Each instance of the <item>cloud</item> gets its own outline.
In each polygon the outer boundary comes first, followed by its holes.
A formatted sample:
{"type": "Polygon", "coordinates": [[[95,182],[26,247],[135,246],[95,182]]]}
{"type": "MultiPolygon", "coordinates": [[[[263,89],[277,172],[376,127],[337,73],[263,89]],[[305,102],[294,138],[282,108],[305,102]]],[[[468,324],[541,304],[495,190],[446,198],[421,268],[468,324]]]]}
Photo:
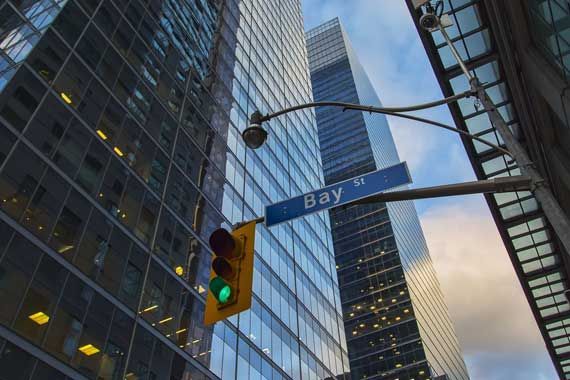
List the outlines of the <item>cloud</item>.
{"type": "Polygon", "coordinates": [[[555,379],[556,376],[537,326],[506,251],[482,196],[456,198],[454,203],[429,209],[421,217],[422,225],[434,263],[461,346],[473,380],[541,379],[555,379]]]}

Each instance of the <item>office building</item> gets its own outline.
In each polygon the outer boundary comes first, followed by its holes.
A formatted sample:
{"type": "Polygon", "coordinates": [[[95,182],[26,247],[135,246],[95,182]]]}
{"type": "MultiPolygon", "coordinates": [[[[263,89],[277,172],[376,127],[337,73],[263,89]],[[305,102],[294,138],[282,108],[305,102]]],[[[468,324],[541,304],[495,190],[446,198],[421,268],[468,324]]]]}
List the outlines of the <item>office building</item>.
{"type": "Polygon", "coordinates": [[[253,304],[251,310],[211,326],[203,326],[204,301],[210,269],[209,236],[214,229],[262,215],[265,205],[323,185],[314,114],[308,110],[270,122],[273,133],[269,145],[259,152],[247,151],[239,136],[250,113],[259,108],[262,112],[312,100],[299,1],[209,0],[183,1],[151,0],[10,0],[0,3],[0,302],[0,377],[8,379],[303,379],[332,378],[348,371],[348,365],[328,215],[316,215],[268,229],[260,225],[257,230],[253,304]]]}
{"type": "MultiPolygon", "coordinates": [[[[570,16],[570,3],[564,0],[480,1],[474,0],[452,1],[444,0],[443,10],[455,24],[447,29],[453,43],[457,47],[469,70],[484,84],[489,95],[558,200],[566,215],[570,215],[570,123],[568,117],[570,102],[568,95],[570,69],[568,37],[570,16]]],[[[561,378],[570,379],[570,309],[565,293],[569,290],[568,278],[570,274],[567,252],[559,245],[557,237],[532,193],[528,191],[493,194],[486,194],[485,197],[558,374],[561,378]]],[[[440,32],[427,33],[417,28],[443,93],[446,97],[467,90],[469,85],[447,47],[440,32]]],[[[515,163],[507,156],[485,145],[463,138],[463,143],[477,177],[483,179],[519,175],[520,171],[515,163]]],[[[465,99],[449,105],[456,127],[496,144],[505,145],[482,109],[474,107],[473,99],[465,99]]],[[[422,10],[415,11],[411,1],[406,1],[417,26],[422,10]]]]}
{"type": "MultiPolygon", "coordinates": [[[[443,376],[453,380],[468,379],[468,375],[436,276],[413,202],[392,202],[340,207],[330,211],[334,247],[352,379],[425,379],[443,376]]],[[[330,184],[400,163],[400,161],[386,118],[382,115],[345,111],[341,108],[323,107],[316,110],[321,152],[326,183],[330,184]]],[[[315,101],[337,101],[367,105],[382,106],[338,19],[333,19],[307,32],[309,63],[315,101]]]]}

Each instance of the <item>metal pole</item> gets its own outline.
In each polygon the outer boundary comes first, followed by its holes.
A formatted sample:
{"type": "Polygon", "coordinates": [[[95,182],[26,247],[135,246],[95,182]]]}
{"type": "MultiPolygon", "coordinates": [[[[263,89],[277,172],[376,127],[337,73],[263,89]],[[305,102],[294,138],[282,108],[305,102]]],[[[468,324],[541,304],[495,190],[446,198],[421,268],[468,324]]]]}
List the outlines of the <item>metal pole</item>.
{"type": "Polygon", "coordinates": [[[463,72],[469,80],[471,88],[483,106],[491,122],[503,140],[508,150],[520,169],[522,174],[531,178],[531,190],[540,205],[547,219],[550,223],[559,239],[567,254],[570,254],[570,221],[544,180],[531,161],[526,151],[517,140],[505,122],[502,116],[497,110],[495,106],[478,79],[472,76],[450,39],[445,29],[440,22],[439,29],[443,36],[453,55],[457,61],[463,72]]]}
{"type": "Polygon", "coordinates": [[[433,187],[421,188],[382,193],[359,200],[342,207],[351,206],[357,204],[366,204],[378,202],[388,202],[441,197],[486,193],[496,193],[529,190],[531,185],[531,179],[527,176],[513,176],[511,177],[505,177],[461,183],[435,186],[433,187]]]}

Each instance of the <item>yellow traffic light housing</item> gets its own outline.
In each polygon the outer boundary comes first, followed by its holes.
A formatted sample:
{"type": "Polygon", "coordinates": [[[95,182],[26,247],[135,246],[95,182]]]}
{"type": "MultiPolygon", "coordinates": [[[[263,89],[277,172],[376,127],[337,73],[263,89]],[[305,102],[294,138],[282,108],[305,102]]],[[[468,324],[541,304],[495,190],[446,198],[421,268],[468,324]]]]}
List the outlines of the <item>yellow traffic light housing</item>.
{"type": "Polygon", "coordinates": [[[256,222],[250,222],[230,232],[224,229],[215,230],[210,237],[210,245],[215,255],[212,260],[212,264],[206,302],[204,324],[209,325],[243,311],[251,308],[253,272],[254,243],[256,222]]]}

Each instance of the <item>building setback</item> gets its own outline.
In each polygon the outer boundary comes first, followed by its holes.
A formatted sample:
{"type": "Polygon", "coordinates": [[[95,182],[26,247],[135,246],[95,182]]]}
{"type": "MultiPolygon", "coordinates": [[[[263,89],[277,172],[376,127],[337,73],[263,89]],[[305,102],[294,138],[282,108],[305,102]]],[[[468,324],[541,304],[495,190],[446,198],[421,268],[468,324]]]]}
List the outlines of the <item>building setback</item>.
{"type": "MultiPolygon", "coordinates": [[[[468,379],[468,375],[436,276],[413,203],[409,202],[394,202],[336,208],[330,212],[337,271],[338,273],[352,379],[426,379],[438,376],[453,380],[468,379]]],[[[346,111],[339,108],[323,107],[316,110],[320,144],[326,184],[330,184],[372,171],[394,165],[400,162],[385,116],[346,111]]],[[[382,106],[365,72],[352,49],[347,36],[338,19],[333,19],[306,33],[313,90],[315,101],[340,101],[367,105],[382,106]]]]}
{"type": "Polygon", "coordinates": [[[209,236],[214,229],[262,215],[264,205],[323,186],[315,117],[311,110],[285,116],[268,124],[273,132],[269,143],[260,152],[247,151],[239,136],[250,113],[257,109],[265,112],[312,100],[299,1],[217,0],[175,1],[167,0],[8,0],[0,3],[0,302],[0,378],[25,380],[82,379],[331,379],[349,371],[328,215],[315,215],[270,229],[258,226],[252,309],[212,327],[202,326],[204,303],[210,268],[209,236]]]}
{"type": "MultiPolygon", "coordinates": [[[[531,160],[557,198],[566,215],[570,215],[570,100],[568,93],[570,74],[569,48],[570,4],[567,0],[482,1],[478,0],[456,1],[445,0],[443,9],[455,24],[447,30],[471,72],[484,84],[492,100],[527,152],[531,160]]],[[[486,199],[549,353],[560,378],[570,379],[570,306],[565,295],[569,289],[568,279],[570,272],[568,253],[559,245],[557,237],[532,193],[528,191],[484,195],[486,199]]],[[[439,32],[431,34],[418,30],[445,97],[470,88],[439,32]]],[[[478,179],[520,175],[520,170],[510,158],[487,146],[467,140],[462,140],[478,179]]],[[[483,110],[474,108],[472,100],[464,100],[449,106],[456,126],[504,148],[503,142],[483,110]]],[[[413,9],[412,2],[407,2],[416,26],[422,11],[413,9]]]]}

